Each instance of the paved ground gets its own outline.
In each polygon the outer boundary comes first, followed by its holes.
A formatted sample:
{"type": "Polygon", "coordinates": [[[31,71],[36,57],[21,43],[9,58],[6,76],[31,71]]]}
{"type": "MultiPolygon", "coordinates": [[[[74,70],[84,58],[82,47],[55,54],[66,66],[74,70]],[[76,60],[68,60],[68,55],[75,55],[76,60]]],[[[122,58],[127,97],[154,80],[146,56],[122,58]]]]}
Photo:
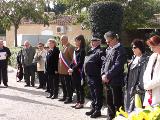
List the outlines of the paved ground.
{"type": "MultiPolygon", "coordinates": [[[[78,110],[76,110],[70,106],[72,106],[75,104],[69,104],[65,105],[63,102],[59,102],[57,99],[53,100],[49,99],[46,98],[47,94],[43,91],[45,90],[39,90],[35,88],[31,87],[24,88],[24,82],[16,82],[16,76],[15,78],[16,72],[13,68],[9,68],[9,84],[8,82],[9,87],[4,89],[2,84],[0,87],[0,120],[90,120],[91,118],[85,115],[85,112],[91,110],[87,107],[89,103],[87,102],[86,101],[87,105],[82,109],[78,110]]],[[[96,119],[101,120],[106,120],[105,111],[104,109],[102,112],[102,117],[96,119]]]]}

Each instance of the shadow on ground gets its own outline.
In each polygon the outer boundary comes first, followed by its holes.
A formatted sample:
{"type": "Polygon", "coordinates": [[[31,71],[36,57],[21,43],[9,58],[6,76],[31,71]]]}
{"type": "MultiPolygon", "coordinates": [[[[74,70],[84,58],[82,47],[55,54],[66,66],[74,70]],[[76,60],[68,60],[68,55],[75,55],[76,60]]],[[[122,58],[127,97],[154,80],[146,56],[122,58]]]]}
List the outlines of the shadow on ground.
{"type": "Polygon", "coordinates": [[[41,91],[30,90],[22,88],[15,87],[11,86],[9,86],[8,89],[10,89],[19,91],[29,93],[33,95],[43,95],[44,97],[45,93],[41,91]]]}
{"type": "Polygon", "coordinates": [[[4,98],[10,100],[16,101],[20,101],[24,102],[37,104],[46,105],[52,106],[59,107],[63,108],[64,107],[52,104],[45,103],[33,100],[22,97],[16,96],[12,96],[8,95],[0,94],[1,98],[4,98]]]}
{"type": "Polygon", "coordinates": [[[5,114],[0,114],[0,117],[5,117],[7,115],[5,114]]]}

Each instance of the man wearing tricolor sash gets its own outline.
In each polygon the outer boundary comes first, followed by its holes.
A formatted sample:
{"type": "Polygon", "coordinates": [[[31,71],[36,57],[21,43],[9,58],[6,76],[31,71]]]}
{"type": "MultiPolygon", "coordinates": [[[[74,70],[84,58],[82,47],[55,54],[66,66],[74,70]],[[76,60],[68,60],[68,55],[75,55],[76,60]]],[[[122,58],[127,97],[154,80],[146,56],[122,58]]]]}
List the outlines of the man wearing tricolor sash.
{"type": "Polygon", "coordinates": [[[63,93],[63,98],[58,101],[66,101],[63,103],[68,104],[66,103],[71,103],[72,101],[72,97],[73,91],[72,86],[71,77],[68,72],[69,67],[70,68],[69,66],[71,63],[73,56],[74,47],[68,42],[68,37],[66,36],[62,36],[61,39],[62,47],[63,47],[61,51],[60,50],[59,59],[58,69],[59,77],[60,81],[61,81],[63,93]]]}

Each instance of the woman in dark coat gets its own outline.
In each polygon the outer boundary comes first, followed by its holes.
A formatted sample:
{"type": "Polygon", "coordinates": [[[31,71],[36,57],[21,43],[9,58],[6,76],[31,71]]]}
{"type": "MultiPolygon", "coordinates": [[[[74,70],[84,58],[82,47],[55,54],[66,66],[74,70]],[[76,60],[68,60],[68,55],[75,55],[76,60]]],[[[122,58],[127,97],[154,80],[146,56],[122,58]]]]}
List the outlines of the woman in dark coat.
{"type": "Polygon", "coordinates": [[[144,88],[143,79],[144,70],[145,71],[148,60],[149,57],[146,55],[145,50],[145,45],[143,41],[139,39],[135,39],[131,44],[134,55],[130,63],[129,64],[128,69],[128,73],[126,77],[125,89],[124,102],[125,111],[129,113],[133,111],[135,107],[135,95],[136,93],[139,94],[140,97],[143,103],[143,101],[145,92],[144,88]]]}
{"type": "Polygon", "coordinates": [[[84,84],[83,68],[84,61],[85,57],[85,40],[83,35],[80,35],[75,38],[76,49],[74,50],[73,59],[73,60],[70,66],[72,68],[68,70],[69,74],[72,75],[72,79],[73,85],[76,91],[77,97],[77,102],[75,106],[75,109],[78,109],[83,108],[84,100],[84,86],[83,82],[84,84]]]}
{"type": "Polygon", "coordinates": [[[49,39],[48,42],[49,49],[46,56],[45,67],[45,73],[47,77],[47,86],[49,90],[50,95],[46,97],[49,98],[53,99],[58,98],[58,89],[59,85],[58,72],[58,68],[59,52],[60,52],[58,48],[57,46],[56,48],[56,41],[53,39],[49,39]]]}

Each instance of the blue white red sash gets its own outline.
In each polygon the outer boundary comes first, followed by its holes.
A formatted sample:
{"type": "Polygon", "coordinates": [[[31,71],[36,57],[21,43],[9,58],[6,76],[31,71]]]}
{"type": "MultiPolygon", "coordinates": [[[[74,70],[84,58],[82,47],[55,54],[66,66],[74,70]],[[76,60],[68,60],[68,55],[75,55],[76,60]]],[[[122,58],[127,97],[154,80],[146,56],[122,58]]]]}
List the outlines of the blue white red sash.
{"type": "MultiPolygon", "coordinates": [[[[76,52],[77,51],[74,51],[73,56],[73,61],[75,65],[77,65],[76,52]]],[[[78,71],[81,73],[82,71],[79,67],[78,71]]]]}
{"type": "Polygon", "coordinates": [[[73,57],[73,61],[75,65],[77,65],[76,52],[74,50],[73,57]]]}
{"type": "Polygon", "coordinates": [[[69,69],[70,68],[68,63],[65,59],[62,52],[60,51],[59,57],[62,62],[65,66],[66,67],[69,69]]]}

